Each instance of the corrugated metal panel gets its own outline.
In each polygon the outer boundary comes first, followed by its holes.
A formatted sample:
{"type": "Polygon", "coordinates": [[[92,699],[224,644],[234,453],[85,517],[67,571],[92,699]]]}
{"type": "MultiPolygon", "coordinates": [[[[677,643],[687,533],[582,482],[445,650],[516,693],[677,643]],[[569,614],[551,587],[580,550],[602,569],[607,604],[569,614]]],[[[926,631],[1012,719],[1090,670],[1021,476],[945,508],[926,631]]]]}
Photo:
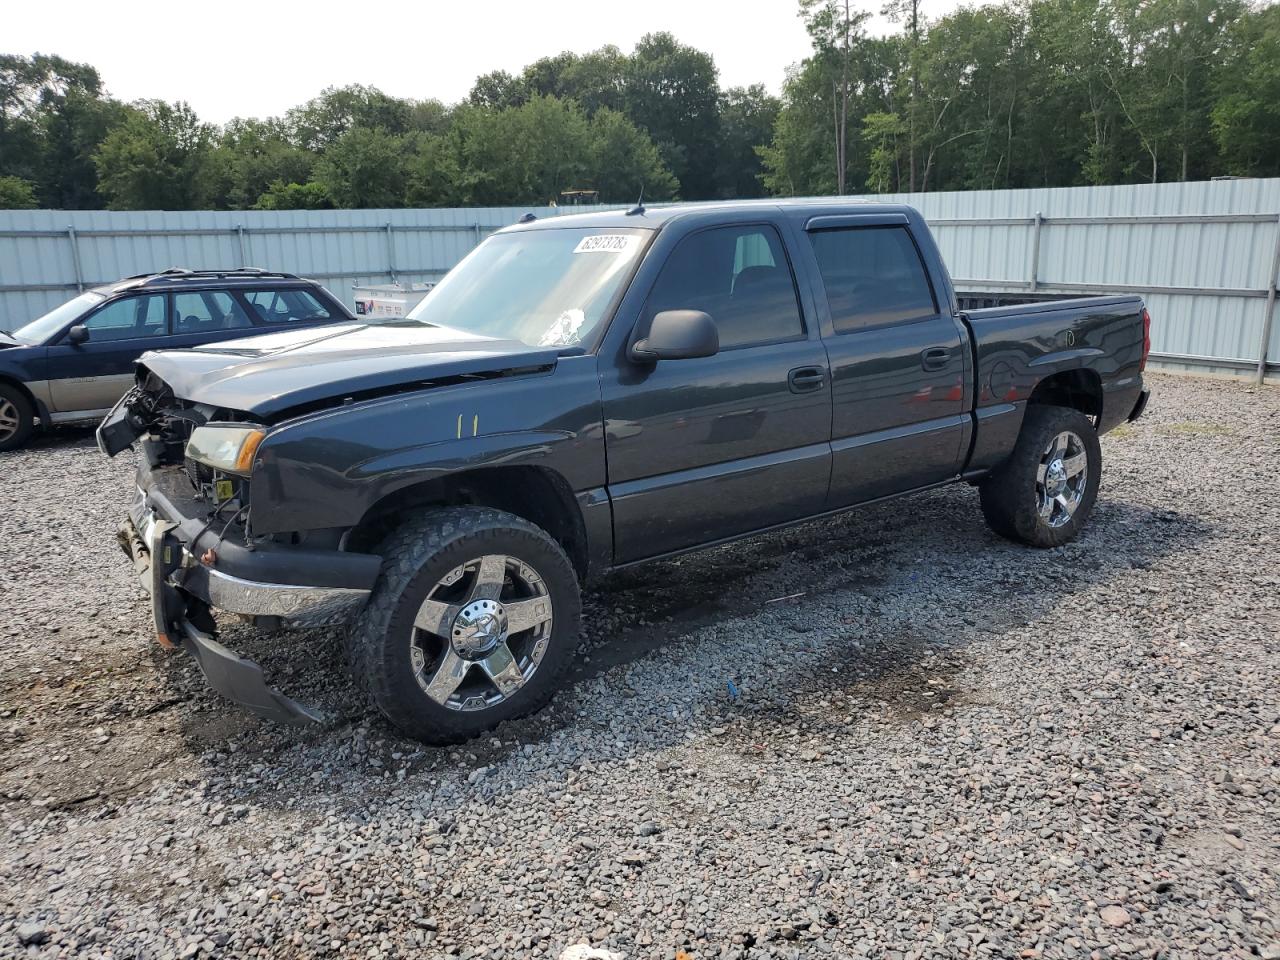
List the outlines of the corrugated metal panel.
{"type": "MultiPolygon", "coordinates": [[[[1170,184],[885,195],[862,198],[912,203],[930,221],[957,285],[965,291],[1000,293],[1027,287],[1034,275],[1042,292],[1078,292],[1079,285],[1108,284],[1147,295],[1154,319],[1154,350],[1162,353],[1221,358],[1257,358],[1280,222],[1280,178],[1170,184]],[[1078,218],[1241,217],[1234,222],[1079,223],[1078,218]],[[1036,213],[1044,218],[1035,257],[1036,213]],[[1237,291],[1228,296],[1205,291],[1237,291]],[[1191,287],[1201,292],[1168,290],[1191,287]]],[[[468,209],[214,212],[0,211],[0,327],[21,324],[75,293],[76,263],[69,229],[76,231],[81,279],[88,285],[172,266],[209,267],[259,266],[314,277],[351,305],[351,285],[360,282],[411,281],[438,279],[490,231],[532,211],[541,217],[576,212],[583,208],[472,208],[468,209]]],[[[1280,360],[1280,324],[1273,324],[1269,357],[1280,360]]]]}
{"type": "Polygon", "coordinates": [[[75,295],[77,283],[76,252],[79,257],[79,278],[85,287],[170,267],[227,268],[256,266],[300,274],[322,281],[351,306],[351,288],[355,283],[396,279],[407,281],[438,279],[488,234],[531,211],[541,218],[582,209],[549,207],[398,210],[117,212],[111,211],[0,211],[0,329],[19,325],[75,295]]]}
{"type": "MultiPolygon", "coordinates": [[[[1047,218],[1041,229],[1037,276],[1042,286],[1111,283],[1147,296],[1153,317],[1153,350],[1163,353],[1226,358],[1257,359],[1265,313],[1265,291],[1275,279],[1270,277],[1280,224],[1280,178],[1166,184],[892,195],[868,198],[913,204],[932,222],[939,243],[954,278],[1028,283],[1032,273],[1033,225],[953,224],[944,221],[1047,218]],[[1251,217],[1237,222],[1087,223],[1060,222],[1067,217],[1251,217]],[[1148,287],[1189,287],[1253,291],[1253,296],[1220,296],[1196,293],[1152,293],[1148,287]]],[[[1273,324],[1268,357],[1280,360],[1280,324],[1273,324]]],[[[957,285],[974,292],[1009,290],[997,285],[972,282],[957,285]]]]}

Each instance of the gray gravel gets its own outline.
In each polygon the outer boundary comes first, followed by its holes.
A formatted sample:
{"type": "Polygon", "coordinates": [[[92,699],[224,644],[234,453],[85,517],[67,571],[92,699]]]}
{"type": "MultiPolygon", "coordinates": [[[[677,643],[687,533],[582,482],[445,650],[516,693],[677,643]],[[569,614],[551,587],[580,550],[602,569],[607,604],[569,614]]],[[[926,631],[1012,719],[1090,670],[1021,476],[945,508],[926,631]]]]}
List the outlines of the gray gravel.
{"type": "Polygon", "coordinates": [[[101,459],[86,433],[62,433],[0,460],[0,956],[557,957],[575,943],[634,957],[998,957],[1280,957],[1280,493],[1280,390],[1154,375],[1155,398],[1144,421],[1104,438],[1104,487],[1088,533],[1071,547],[1039,553],[1000,541],[984,528],[972,489],[949,489],[629,573],[588,597],[583,660],[569,688],[543,713],[458,749],[428,749],[402,739],[366,711],[343,672],[337,637],[326,633],[262,635],[231,625],[226,642],[260,661],[284,689],[335,717],[330,727],[301,732],[256,721],[207,692],[191,662],[149,644],[145,609],[111,536],[124,507],[130,466],[101,459]]]}

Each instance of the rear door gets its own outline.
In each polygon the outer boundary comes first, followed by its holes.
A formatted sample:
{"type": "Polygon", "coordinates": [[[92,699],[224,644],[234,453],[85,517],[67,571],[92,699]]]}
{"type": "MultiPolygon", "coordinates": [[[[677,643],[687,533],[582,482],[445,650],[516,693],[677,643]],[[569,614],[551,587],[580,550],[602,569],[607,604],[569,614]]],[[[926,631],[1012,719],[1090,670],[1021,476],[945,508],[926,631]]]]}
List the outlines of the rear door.
{"type": "Polygon", "coordinates": [[[615,561],[624,563],[722,539],[818,512],[824,503],[830,470],[830,397],[826,355],[811,316],[806,324],[792,267],[777,228],[769,223],[745,223],[701,229],[680,239],[663,264],[629,333],[645,329],[657,311],[680,309],[705,310],[717,324],[721,346],[716,356],[636,364],[622,357],[616,366],[601,365],[609,488],[615,524],[615,561]]]}
{"type": "Polygon", "coordinates": [[[89,339],[79,344],[72,344],[65,334],[48,348],[47,369],[55,422],[69,414],[103,411],[111,407],[133,384],[133,364],[143,352],[163,347],[167,330],[166,297],[162,292],[125,297],[107,302],[76,322],[86,328],[89,339]]]}
{"type": "Polygon", "coordinates": [[[903,214],[815,217],[805,226],[815,273],[823,286],[819,300],[832,380],[832,480],[827,505],[834,509],[942,481],[956,475],[968,435],[966,379],[969,365],[961,323],[953,316],[943,290],[935,290],[903,214]]]}

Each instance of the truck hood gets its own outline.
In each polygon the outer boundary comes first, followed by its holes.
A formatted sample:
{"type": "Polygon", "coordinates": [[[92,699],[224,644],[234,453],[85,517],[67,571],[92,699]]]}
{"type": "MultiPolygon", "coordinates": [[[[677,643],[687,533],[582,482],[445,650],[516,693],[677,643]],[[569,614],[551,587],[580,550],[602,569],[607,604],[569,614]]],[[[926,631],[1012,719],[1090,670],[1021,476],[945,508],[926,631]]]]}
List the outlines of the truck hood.
{"type": "Polygon", "coordinates": [[[289,409],[321,401],[356,395],[366,396],[423,382],[468,375],[494,375],[517,369],[554,365],[559,354],[556,348],[535,348],[518,341],[491,338],[415,321],[397,321],[374,324],[354,323],[278,333],[181,350],[146,352],[138,363],[166,382],[178,398],[269,418],[289,409]]]}

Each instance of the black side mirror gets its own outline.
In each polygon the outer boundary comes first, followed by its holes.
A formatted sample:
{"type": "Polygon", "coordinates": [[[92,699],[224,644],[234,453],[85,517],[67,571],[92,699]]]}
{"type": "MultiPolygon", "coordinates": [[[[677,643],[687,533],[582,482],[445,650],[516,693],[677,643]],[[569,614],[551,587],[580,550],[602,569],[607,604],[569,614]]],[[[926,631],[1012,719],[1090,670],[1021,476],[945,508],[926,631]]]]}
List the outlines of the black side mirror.
{"type": "Polygon", "coordinates": [[[78,346],[88,341],[90,337],[88,328],[81,324],[73,325],[68,331],[67,339],[70,344],[78,346]]]}
{"type": "Polygon", "coordinates": [[[659,360],[687,359],[714,356],[719,350],[718,330],[711,316],[700,310],[670,310],[660,312],[654,316],[647,336],[633,344],[630,351],[631,358],[639,362],[651,362],[659,360]]]}

